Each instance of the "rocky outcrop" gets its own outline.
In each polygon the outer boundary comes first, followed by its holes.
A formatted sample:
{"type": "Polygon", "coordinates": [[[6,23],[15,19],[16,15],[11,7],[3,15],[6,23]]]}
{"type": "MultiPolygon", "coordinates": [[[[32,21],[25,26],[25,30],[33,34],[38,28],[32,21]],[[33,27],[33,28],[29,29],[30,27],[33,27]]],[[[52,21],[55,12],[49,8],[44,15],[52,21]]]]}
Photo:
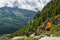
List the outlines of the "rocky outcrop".
{"type": "Polygon", "coordinates": [[[60,40],[60,37],[42,37],[41,39],[37,39],[40,40],[60,40]]]}

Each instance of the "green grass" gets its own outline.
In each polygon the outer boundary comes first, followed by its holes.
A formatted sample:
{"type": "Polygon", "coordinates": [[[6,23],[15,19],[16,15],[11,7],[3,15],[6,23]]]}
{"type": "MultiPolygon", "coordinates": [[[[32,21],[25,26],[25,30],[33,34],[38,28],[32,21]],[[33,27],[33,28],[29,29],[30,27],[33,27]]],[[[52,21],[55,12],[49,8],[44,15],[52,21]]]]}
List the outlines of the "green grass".
{"type": "Polygon", "coordinates": [[[28,37],[28,38],[17,39],[20,40],[39,40],[37,39],[32,37],[28,37]]]}
{"type": "Polygon", "coordinates": [[[59,36],[60,38],[60,24],[56,25],[53,25],[51,29],[50,34],[54,35],[55,36],[59,36]]]}

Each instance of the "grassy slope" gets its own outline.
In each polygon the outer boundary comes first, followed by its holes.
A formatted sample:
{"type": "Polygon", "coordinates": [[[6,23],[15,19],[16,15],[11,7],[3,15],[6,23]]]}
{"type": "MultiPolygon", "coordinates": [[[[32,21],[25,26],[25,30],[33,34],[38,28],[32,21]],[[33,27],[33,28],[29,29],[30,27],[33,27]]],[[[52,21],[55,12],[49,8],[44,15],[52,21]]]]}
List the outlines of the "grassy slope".
{"type": "Polygon", "coordinates": [[[22,35],[27,35],[28,36],[33,33],[37,34],[35,35],[44,34],[45,32],[46,31],[41,29],[43,25],[41,24],[46,24],[44,23],[48,21],[46,20],[51,20],[52,24],[52,28],[51,29],[50,34],[54,34],[55,35],[60,36],[60,26],[59,28],[60,25],[55,23],[56,22],[53,22],[56,18],[57,20],[60,19],[60,0],[52,0],[51,2],[47,4],[41,12],[40,11],[38,12],[37,13],[33,20],[25,27],[20,30],[19,30],[11,35],[11,37],[22,35]]]}

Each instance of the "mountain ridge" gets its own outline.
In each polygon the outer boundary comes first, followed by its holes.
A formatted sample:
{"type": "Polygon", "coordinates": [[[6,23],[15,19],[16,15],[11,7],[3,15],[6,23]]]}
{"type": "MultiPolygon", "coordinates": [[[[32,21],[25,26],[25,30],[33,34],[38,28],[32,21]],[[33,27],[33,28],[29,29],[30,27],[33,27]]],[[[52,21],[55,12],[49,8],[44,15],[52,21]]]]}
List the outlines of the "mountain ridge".
{"type": "Polygon", "coordinates": [[[36,13],[36,12],[30,10],[20,9],[17,7],[12,8],[8,7],[4,6],[6,7],[0,8],[0,34],[4,34],[11,33],[17,30],[28,23],[29,21],[33,19],[33,18],[36,13]],[[6,31],[7,31],[7,32],[6,33],[6,31]]]}

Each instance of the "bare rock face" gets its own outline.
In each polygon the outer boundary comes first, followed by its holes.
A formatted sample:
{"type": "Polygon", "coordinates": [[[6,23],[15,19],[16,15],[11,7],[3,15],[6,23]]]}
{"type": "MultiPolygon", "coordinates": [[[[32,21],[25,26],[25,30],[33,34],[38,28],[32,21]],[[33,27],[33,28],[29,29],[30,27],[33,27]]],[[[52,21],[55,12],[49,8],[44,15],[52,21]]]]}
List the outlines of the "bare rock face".
{"type": "Polygon", "coordinates": [[[38,40],[60,40],[60,37],[44,37],[40,39],[38,40]]]}

